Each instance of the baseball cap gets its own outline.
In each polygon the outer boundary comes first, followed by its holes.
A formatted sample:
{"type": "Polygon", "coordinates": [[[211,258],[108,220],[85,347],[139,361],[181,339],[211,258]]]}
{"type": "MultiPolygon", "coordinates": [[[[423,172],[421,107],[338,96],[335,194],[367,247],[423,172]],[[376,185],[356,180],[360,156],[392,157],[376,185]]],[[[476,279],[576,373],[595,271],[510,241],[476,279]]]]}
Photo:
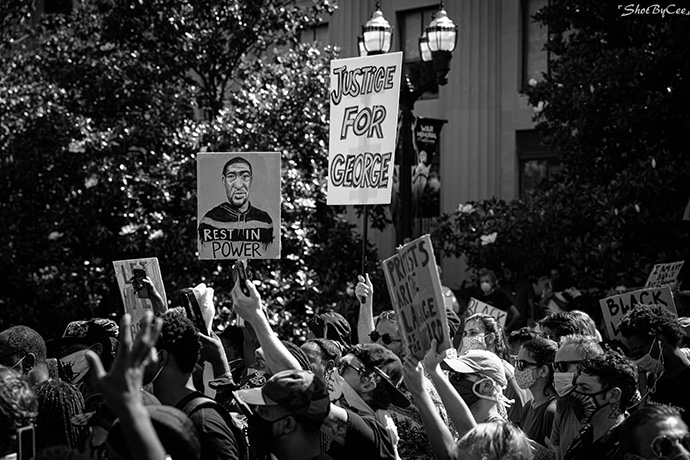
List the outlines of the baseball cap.
{"type": "Polygon", "coordinates": [[[471,350],[464,354],[455,358],[446,358],[443,362],[445,366],[458,373],[475,374],[490,378],[502,387],[507,387],[507,382],[504,365],[501,360],[495,353],[485,350],[471,350]]]}
{"type": "Polygon", "coordinates": [[[323,381],[316,376],[311,371],[299,370],[286,370],[274,374],[263,387],[236,391],[237,397],[249,405],[273,406],[277,405],[290,411],[292,415],[300,416],[308,420],[319,422],[324,420],[330,411],[330,403],[328,391],[323,381]]]}
{"type": "Polygon", "coordinates": [[[74,344],[82,344],[92,345],[98,343],[103,346],[104,352],[112,356],[114,353],[113,341],[111,340],[112,334],[115,334],[114,339],[116,343],[117,329],[113,329],[113,324],[117,326],[113,321],[101,318],[91,319],[92,320],[74,321],[70,322],[66,327],[63,333],[62,337],[46,341],[47,353],[48,357],[54,358],[58,358],[62,348],[74,344]]]}
{"type": "MultiPolygon", "coordinates": [[[[196,460],[200,458],[201,446],[198,433],[192,422],[184,412],[172,406],[161,405],[145,406],[157,435],[164,449],[173,459],[196,460]]],[[[108,434],[107,442],[122,458],[129,458],[130,454],[127,450],[127,440],[118,419],[108,434]]]]}
{"type": "Polygon", "coordinates": [[[374,371],[384,382],[388,388],[392,404],[402,408],[410,406],[410,402],[398,388],[403,379],[402,370],[402,364],[400,360],[393,352],[381,345],[376,343],[369,343],[367,344],[358,344],[352,347],[349,352],[359,359],[365,367],[374,371]]]}

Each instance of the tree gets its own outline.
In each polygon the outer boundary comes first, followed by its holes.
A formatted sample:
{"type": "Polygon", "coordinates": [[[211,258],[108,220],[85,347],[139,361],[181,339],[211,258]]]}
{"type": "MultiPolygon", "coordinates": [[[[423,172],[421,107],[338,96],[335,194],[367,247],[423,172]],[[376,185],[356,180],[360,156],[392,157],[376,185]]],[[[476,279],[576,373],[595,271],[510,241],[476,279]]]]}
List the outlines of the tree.
{"type": "Polygon", "coordinates": [[[524,266],[529,275],[542,274],[553,262],[569,266],[582,287],[603,291],[611,287],[621,278],[629,278],[634,286],[642,286],[653,264],[687,259],[690,254],[689,224],[681,220],[690,195],[689,115],[690,91],[686,83],[690,78],[690,17],[686,15],[629,14],[615,3],[590,0],[554,0],[534,17],[549,29],[549,39],[546,48],[551,56],[548,74],[524,91],[535,110],[536,125],[546,144],[561,157],[565,169],[554,180],[512,202],[492,200],[469,204],[443,218],[435,235],[439,245],[454,255],[466,255],[472,267],[488,266],[499,267],[502,262],[512,262],[524,266]]]}
{"type": "MultiPolygon", "coordinates": [[[[298,42],[300,32],[334,7],[326,0],[303,9],[291,1],[233,2],[114,2],[95,0],[84,2],[72,16],[43,18],[36,26],[23,25],[31,38],[4,48],[0,60],[0,126],[2,243],[0,269],[4,287],[0,299],[5,309],[0,328],[23,322],[49,337],[59,335],[69,320],[117,314],[122,309],[111,261],[129,258],[158,256],[168,294],[202,281],[216,284],[218,305],[228,307],[230,282],[229,264],[196,261],[196,199],[195,152],[211,149],[281,151],[283,164],[283,259],[250,264],[278,325],[303,331],[305,317],[322,308],[335,308],[345,312],[351,298],[346,295],[347,282],[355,280],[361,241],[341,215],[342,209],[325,206],[324,183],[327,141],[327,83],[329,54],[298,42]]],[[[381,303],[385,302],[385,288],[379,284],[381,303]]],[[[369,259],[377,259],[373,247],[369,259]]]]}

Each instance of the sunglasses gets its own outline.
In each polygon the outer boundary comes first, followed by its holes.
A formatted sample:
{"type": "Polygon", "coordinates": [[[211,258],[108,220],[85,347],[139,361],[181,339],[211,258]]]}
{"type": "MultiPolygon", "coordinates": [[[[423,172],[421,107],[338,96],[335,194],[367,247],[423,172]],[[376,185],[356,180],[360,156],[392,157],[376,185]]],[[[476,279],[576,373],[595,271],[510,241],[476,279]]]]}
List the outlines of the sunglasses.
{"type": "Polygon", "coordinates": [[[337,368],[338,369],[338,373],[342,376],[349,366],[349,368],[351,368],[361,375],[369,372],[365,368],[361,367],[357,367],[350,363],[341,359],[338,363],[337,368]]]}
{"type": "Polygon", "coordinates": [[[690,450],[690,433],[687,433],[681,436],[674,436],[660,435],[653,439],[650,446],[653,453],[658,457],[666,458],[671,456],[673,452],[673,446],[679,442],[686,450],[690,450]]]}
{"type": "Polygon", "coordinates": [[[516,360],[515,363],[515,367],[516,369],[521,371],[529,367],[538,367],[539,365],[538,363],[530,362],[523,360],[516,360]]]}
{"type": "Polygon", "coordinates": [[[560,372],[568,372],[569,366],[572,364],[580,364],[580,361],[562,361],[558,362],[553,363],[555,371],[560,372]]]}
{"type": "Polygon", "coordinates": [[[401,342],[401,339],[395,339],[389,334],[388,333],[382,334],[376,331],[372,331],[369,335],[369,336],[372,341],[372,342],[376,342],[380,339],[382,340],[384,344],[389,345],[394,342],[401,342]]]}

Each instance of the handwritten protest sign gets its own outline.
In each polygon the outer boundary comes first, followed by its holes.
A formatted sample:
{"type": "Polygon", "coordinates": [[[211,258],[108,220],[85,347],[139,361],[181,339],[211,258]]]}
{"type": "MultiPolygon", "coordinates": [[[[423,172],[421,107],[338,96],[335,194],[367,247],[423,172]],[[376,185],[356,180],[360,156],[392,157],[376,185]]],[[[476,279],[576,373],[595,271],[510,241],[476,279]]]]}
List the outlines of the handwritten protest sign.
{"type": "Polygon", "coordinates": [[[507,312],[503,311],[488,304],[480,301],[474,298],[470,298],[467,310],[470,315],[477,313],[487,314],[495,318],[502,328],[505,328],[505,324],[507,319],[507,312]]]}
{"type": "Polygon", "coordinates": [[[657,304],[662,305],[677,316],[677,312],[670,288],[667,286],[656,288],[647,288],[605,298],[599,301],[603,314],[604,319],[610,339],[623,339],[618,328],[618,325],[622,317],[633,309],[637,304],[657,304]]]}
{"type": "Polygon", "coordinates": [[[198,251],[199,259],[267,259],[280,257],[281,199],[280,179],[281,169],[279,153],[231,153],[200,153],[197,158],[198,218],[198,251]]]}
{"type": "Polygon", "coordinates": [[[408,352],[419,359],[423,358],[433,339],[437,339],[439,352],[451,347],[447,318],[445,310],[441,284],[429,235],[425,235],[401,247],[397,254],[383,261],[384,272],[393,306],[398,317],[403,343],[408,352]]]}
{"type": "Polygon", "coordinates": [[[167,300],[160,269],[159,263],[157,258],[144,258],[137,259],[114,261],[113,264],[124,307],[125,313],[130,313],[132,327],[134,334],[138,329],[140,320],[143,318],[146,311],[153,311],[153,306],[150,297],[150,292],[142,282],[142,279],[148,277],[153,284],[163,300],[163,304],[167,309],[167,300]]]}
{"type": "Polygon", "coordinates": [[[659,287],[673,284],[676,280],[682,268],[684,261],[664,264],[656,264],[653,268],[645,284],[645,288],[659,287]]]}
{"type": "Polygon", "coordinates": [[[390,204],[391,197],[401,75],[402,52],[331,61],[330,75],[331,81],[329,96],[330,102],[330,125],[328,185],[327,201],[328,205],[371,204],[390,204]]]}

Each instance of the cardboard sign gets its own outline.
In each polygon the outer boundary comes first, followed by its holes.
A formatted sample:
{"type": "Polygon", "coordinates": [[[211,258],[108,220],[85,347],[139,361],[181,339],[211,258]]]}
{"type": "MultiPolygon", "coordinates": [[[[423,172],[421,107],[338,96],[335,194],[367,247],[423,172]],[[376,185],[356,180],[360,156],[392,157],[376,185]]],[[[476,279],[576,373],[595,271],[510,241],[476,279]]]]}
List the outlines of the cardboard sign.
{"type": "Polygon", "coordinates": [[[448,324],[445,310],[443,293],[431,242],[429,235],[425,235],[401,247],[397,254],[383,261],[384,272],[392,303],[398,318],[399,328],[404,346],[409,353],[421,360],[428,350],[433,339],[437,339],[439,351],[451,348],[448,324]]]}
{"type": "Polygon", "coordinates": [[[281,166],[279,153],[234,153],[201,153],[197,156],[198,220],[198,255],[201,260],[236,259],[259,259],[280,258],[281,198],[281,166]]]}
{"type": "Polygon", "coordinates": [[[645,284],[645,288],[651,288],[674,284],[682,268],[684,261],[679,261],[679,262],[663,264],[656,264],[653,268],[645,284]]]}
{"type": "Polygon", "coordinates": [[[659,288],[647,288],[605,298],[599,301],[603,314],[604,319],[610,339],[615,339],[624,340],[618,328],[618,325],[623,316],[629,312],[638,304],[658,304],[664,306],[675,315],[677,316],[677,312],[671,291],[667,285],[659,288]]]}
{"type": "Polygon", "coordinates": [[[489,315],[495,318],[502,328],[505,328],[505,325],[507,318],[508,313],[504,311],[494,307],[486,303],[480,301],[474,298],[470,298],[467,310],[469,315],[477,313],[481,313],[489,315]]]}
{"type": "Polygon", "coordinates": [[[331,79],[329,96],[330,102],[330,127],[327,205],[390,204],[393,179],[393,171],[402,66],[402,52],[331,61],[330,75],[331,79]]]}
{"type": "Polygon", "coordinates": [[[143,277],[148,277],[151,281],[162,298],[164,306],[167,310],[167,300],[160,269],[159,263],[157,258],[145,258],[141,259],[136,259],[116,261],[113,262],[117,280],[123,303],[125,312],[131,314],[131,320],[132,330],[135,335],[138,330],[140,321],[144,316],[145,312],[148,310],[153,312],[153,306],[148,293],[147,289],[136,289],[141,288],[141,284],[139,280],[143,277]]]}

